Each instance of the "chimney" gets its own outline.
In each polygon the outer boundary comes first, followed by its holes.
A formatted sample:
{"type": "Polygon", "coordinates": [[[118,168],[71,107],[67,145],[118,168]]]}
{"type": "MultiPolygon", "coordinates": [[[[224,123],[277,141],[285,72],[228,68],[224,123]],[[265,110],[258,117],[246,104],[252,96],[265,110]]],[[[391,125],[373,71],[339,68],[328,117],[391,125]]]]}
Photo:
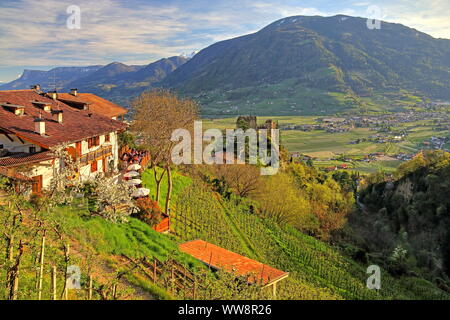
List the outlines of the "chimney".
{"type": "Polygon", "coordinates": [[[53,110],[53,115],[56,115],[56,121],[61,124],[63,123],[63,110],[55,110],[54,112],[53,110]]]}
{"type": "Polygon", "coordinates": [[[35,92],[40,92],[41,88],[39,84],[35,84],[37,85],[33,85],[30,87],[31,89],[37,91],[35,92]]]}
{"type": "Polygon", "coordinates": [[[70,90],[70,94],[74,96],[77,96],[78,90],[77,88],[73,88],[71,89],[70,90]]]}
{"type": "Polygon", "coordinates": [[[57,119],[58,123],[62,124],[63,122],[63,113],[62,111],[57,114],[57,119]]]}
{"type": "Polygon", "coordinates": [[[44,134],[45,136],[45,122],[40,113],[40,116],[34,120],[35,126],[35,132],[43,136],[44,134]]]}
{"type": "Polygon", "coordinates": [[[48,94],[52,99],[56,101],[58,97],[57,91],[55,89],[54,91],[50,91],[48,94]]]}

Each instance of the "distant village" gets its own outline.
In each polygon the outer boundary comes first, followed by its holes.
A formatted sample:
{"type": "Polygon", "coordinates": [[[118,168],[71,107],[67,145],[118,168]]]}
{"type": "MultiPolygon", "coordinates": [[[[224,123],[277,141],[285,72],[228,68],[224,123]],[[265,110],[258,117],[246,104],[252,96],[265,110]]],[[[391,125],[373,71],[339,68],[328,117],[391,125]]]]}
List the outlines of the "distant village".
{"type": "MultiPolygon", "coordinates": [[[[426,121],[433,124],[433,131],[436,131],[436,135],[422,142],[417,145],[418,149],[425,150],[429,149],[450,152],[450,119],[448,113],[437,111],[411,111],[390,114],[363,116],[332,117],[324,118],[317,118],[314,124],[286,125],[280,125],[280,130],[297,130],[307,132],[318,130],[324,131],[328,133],[343,133],[348,132],[356,128],[367,128],[375,133],[365,138],[360,138],[347,142],[350,144],[358,144],[367,142],[383,144],[384,143],[399,143],[406,140],[411,130],[419,126],[415,122],[426,121]]],[[[293,158],[305,161],[310,159],[318,161],[322,161],[339,160],[345,162],[367,162],[393,160],[407,161],[412,159],[418,152],[402,152],[389,156],[382,152],[374,152],[361,157],[352,158],[342,155],[325,159],[315,159],[305,155],[296,152],[291,154],[293,158]]],[[[350,168],[351,166],[344,164],[327,168],[327,171],[350,168]]]]}
{"type": "Polygon", "coordinates": [[[342,132],[347,132],[355,128],[369,128],[373,131],[384,132],[395,132],[395,128],[400,124],[409,123],[426,120],[432,120],[436,126],[436,131],[450,130],[450,118],[446,112],[421,112],[411,111],[409,112],[401,112],[393,114],[389,114],[365,116],[332,117],[326,118],[320,118],[316,119],[316,124],[288,125],[280,125],[280,130],[298,130],[303,131],[324,130],[331,133],[342,132]]]}

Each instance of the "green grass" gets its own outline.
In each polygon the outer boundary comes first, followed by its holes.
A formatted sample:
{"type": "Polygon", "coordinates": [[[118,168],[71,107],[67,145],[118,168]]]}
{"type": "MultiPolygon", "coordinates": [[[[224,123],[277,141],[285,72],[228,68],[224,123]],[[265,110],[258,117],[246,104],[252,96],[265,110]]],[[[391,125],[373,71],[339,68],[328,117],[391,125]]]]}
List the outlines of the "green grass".
{"type": "MultiPolygon", "coordinates": [[[[100,217],[92,216],[87,210],[85,204],[80,203],[69,206],[62,206],[56,207],[43,214],[47,225],[57,225],[63,241],[70,244],[70,263],[79,266],[82,272],[82,285],[86,284],[88,272],[94,272],[94,285],[105,284],[105,280],[110,280],[117,272],[130,270],[128,265],[124,265],[119,256],[123,254],[136,259],[144,257],[150,260],[156,258],[163,262],[173,258],[191,270],[203,269],[205,267],[199,261],[179,250],[177,239],[172,236],[158,233],[148,225],[134,218],[129,218],[129,222],[120,224],[110,222],[100,217]],[[104,277],[100,274],[104,272],[104,277]]],[[[63,282],[61,278],[66,267],[59,237],[51,229],[48,229],[45,251],[45,268],[43,284],[43,299],[51,299],[51,281],[50,266],[56,266],[58,271],[58,295],[62,290],[63,282]]],[[[21,262],[20,290],[18,299],[37,299],[37,293],[35,289],[36,281],[36,257],[40,247],[27,247],[21,262]]],[[[149,293],[151,297],[158,299],[174,299],[158,284],[154,284],[137,271],[132,271],[124,275],[130,284],[123,283],[122,290],[132,293],[135,289],[130,283],[140,287],[145,291],[149,293]]],[[[70,299],[86,299],[86,290],[73,290],[70,294],[70,299]]],[[[0,283],[4,283],[6,274],[0,273],[0,283]]],[[[4,254],[6,250],[1,250],[0,255],[1,260],[5,258],[4,254]]],[[[28,232],[33,235],[37,230],[30,228],[28,232]]],[[[94,300],[101,297],[94,291],[94,300]]],[[[4,298],[4,293],[0,293],[0,298],[4,298]]]]}
{"type": "Polygon", "coordinates": [[[175,297],[165,290],[159,287],[153,283],[135,274],[129,274],[125,275],[126,279],[131,283],[143,289],[159,300],[175,300],[175,297]]]}
{"type": "MultiPolygon", "coordinates": [[[[192,183],[192,179],[183,175],[176,171],[172,171],[173,185],[172,194],[171,198],[173,203],[180,191],[192,183]]],[[[141,175],[143,183],[145,187],[150,189],[150,196],[154,201],[156,198],[156,184],[153,171],[152,169],[147,169],[141,175]]],[[[167,195],[168,184],[167,181],[167,173],[166,173],[161,183],[159,204],[161,208],[164,208],[167,195]]],[[[159,168],[157,170],[159,177],[161,174],[163,169],[159,168]]]]}
{"type": "Polygon", "coordinates": [[[383,172],[391,173],[395,171],[402,162],[403,161],[397,160],[393,160],[391,161],[378,161],[369,163],[363,162],[355,162],[355,171],[358,171],[364,173],[374,173],[380,171],[385,171],[383,172]]]}
{"type": "Polygon", "coordinates": [[[199,266],[198,262],[189,256],[182,253],[178,248],[178,243],[172,238],[155,231],[148,225],[134,218],[130,218],[128,223],[115,224],[99,217],[88,217],[82,208],[60,207],[55,209],[56,214],[55,218],[64,226],[66,233],[72,236],[83,245],[92,247],[97,252],[101,254],[114,255],[124,254],[131,257],[139,258],[144,256],[150,259],[154,257],[162,261],[175,257],[178,260],[190,266],[199,266]]]}

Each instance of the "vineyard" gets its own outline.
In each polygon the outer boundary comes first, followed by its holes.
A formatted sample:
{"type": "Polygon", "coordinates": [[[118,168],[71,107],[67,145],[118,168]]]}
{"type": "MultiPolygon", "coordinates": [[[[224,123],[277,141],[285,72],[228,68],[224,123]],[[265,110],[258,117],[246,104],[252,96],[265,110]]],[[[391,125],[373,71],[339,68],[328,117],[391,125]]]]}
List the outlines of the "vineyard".
{"type": "Polygon", "coordinates": [[[411,277],[393,278],[385,273],[383,274],[381,290],[369,290],[366,286],[367,275],[366,268],[345,257],[328,245],[304,234],[289,225],[280,226],[267,219],[263,219],[252,213],[248,205],[244,203],[237,204],[234,200],[224,200],[210,190],[194,184],[182,192],[176,200],[176,215],[172,216],[172,230],[183,241],[202,239],[284,271],[290,272],[290,277],[279,283],[279,298],[284,299],[448,299],[450,296],[425,280],[411,277]]]}
{"type": "MultiPolygon", "coordinates": [[[[15,227],[14,235],[16,240],[6,237],[11,235],[10,230],[4,230],[6,241],[2,237],[0,243],[0,265],[5,272],[0,272],[0,286],[6,290],[0,290],[0,299],[25,300],[99,300],[160,299],[246,299],[269,298],[268,291],[256,286],[248,286],[246,280],[232,281],[240,278],[224,272],[214,273],[197,260],[179,250],[178,245],[180,239],[171,235],[157,233],[149,225],[130,217],[127,223],[116,224],[99,217],[89,217],[87,209],[90,200],[86,199],[83,204],[75,202],[71,205],[56,207],[35,216],[28,205],[22,209],[24,223],[15,227]],[[67,285],[75,281],[76,287],[67,285]],[[20,258],[20,268],[16,262],[20,258]]],[[[0,206],[2,212],[2,224],[8,224],[12,226],[16,211],[10,206],[0,206]]]]}
{"type": "Polygon", "coordinates": [[[209,187],[189,178],[180,175],[176,177],[183,183],[178,183],[170,222],[171,232],[167,234],[157,233],[147,224],[133,218],[124,223],[114,223],[101,217],[89,215],[89,208],[93,206],[90,199],[78,200],[68,205],[55,206],[39,211],[34,210],[32,204],[15,198],[0,206],[2,223],[5,227],[0,243],[0,264],[5,271],[0,274],[0,285],[7,290],[0,291],[1,299],[50,299],[89,300],[152,299],[271,299],[271,293],[261,287],[248,285],[246,278],[220,271],[214,273],[197,260],[179,250],[178,245],[188,240],[201,239],[289,273],[289,277],[278,283],[277,299],[449,299],[450,295],[425,279],[412,276],[394,277],[382,270],[381,290],[370,290],[366,287],[367,265],[362,265],[345,256],[336,248],[303,233],[288,224],[278,224],[255,213],[251,200],[232,196],[228,199],[224,198],[209,187]],[[71,265],[79,268],[78,289],[67,288],[71,265]]]}
{"type": "Polygon", "coordinates": [[[176,243],[172,238],[158,233],[145,223],[133,218],[126,223],[116,224],[99,217],[90,217],[87,208],[89,202],[87,198],[85,203],[73,203],[72,205],[58,206],[37,214],[27,202],[21,201],[20,207],[14,202],[0,206],[1,214],[1,224],[6,226],[2,231],[0,242],[0,285],[4,290],[0,290],[0,299],[27,300],[98,300],[141,299],[169,299],[174,297],[162,286],[163,282],[155,284],[147,279],[142,280],[136,267],[125,262],[121,257],[125,255],[137,259],[145,258],[165,262],[171,258],[191,270],[200,269],[204,266],[191,257],[180,252],[176,243]],[[67,286],[72,280],[76,283],[75,287],[67,286]]]}

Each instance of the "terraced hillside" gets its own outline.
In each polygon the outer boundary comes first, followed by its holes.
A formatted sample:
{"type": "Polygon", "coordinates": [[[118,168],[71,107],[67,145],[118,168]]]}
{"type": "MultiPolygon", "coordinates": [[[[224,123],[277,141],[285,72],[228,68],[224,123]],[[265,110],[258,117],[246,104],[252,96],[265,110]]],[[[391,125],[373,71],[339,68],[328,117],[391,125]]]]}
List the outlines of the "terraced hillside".
{"type": "Polygon", "coordinates": [[[206,190],[198,191],[197,187],[192,187],[180,194],[177,203],[176,214],[173,218],[173,229],[180,240],[187,241],[199,238],[236,252],[290,273],[289,278],[279,283],[279,298],[284,299],[433,299],[450,298],[447,294],[431,283],[419,278],[407,277],[395,279],[383,271],[382,288],[379,292],[366,289],[366,267],[358,264],[341,254],[334,248],[307,235],[301,233],[288,225],[280,226],[269,220],[263,219],[252,213],[249,205],[243,204],[236,205],[233,201],[222,200],[218,195],[206,190]]]}

